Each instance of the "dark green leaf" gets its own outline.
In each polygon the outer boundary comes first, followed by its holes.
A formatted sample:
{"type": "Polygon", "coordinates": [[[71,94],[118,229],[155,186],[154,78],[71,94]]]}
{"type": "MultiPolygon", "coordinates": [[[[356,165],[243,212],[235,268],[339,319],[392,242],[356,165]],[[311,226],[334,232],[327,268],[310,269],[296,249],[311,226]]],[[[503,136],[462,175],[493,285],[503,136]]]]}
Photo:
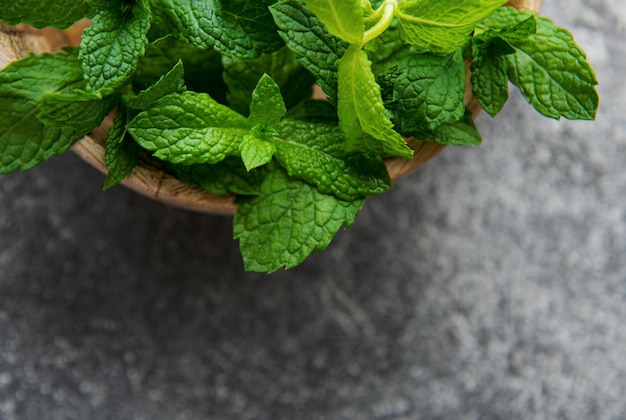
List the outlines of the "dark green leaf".
{"type": "Polygon", "coordinates": [[[105,146],[105,163],[108,170],[103,189],[106,190],[123,181],[126,177],[130,175],[137,164],[139,159],[140,149],[139,145],[126,133],[126,125],[128,117],[126,108],[121,104],[118,108],[113,124],[109,130],[105,146]]]}
{"type": "Polygon", "coordinates": [[[315,80],[311,74],[299,64],[292,51],[285,47],[280,50],[270,54],[263,54],[257,59],[242,59],[223,56],[222,60],[224,68],[223,77],[228,86],[227,100],[230,107],[244,115],[248,115],[253,90],[264,73],[268,74],[281,88],[281,92],[287,108],[291,108],[303,99],[311,97],[313,84],[315,80]]]}
{"type": "Polygon", "coordinates": [[[342,199],[351,200],[365,196],[378,194],[383,192],[391,187],[391,182],[383,160],[365,152],[345,152],[343,133],[337,126],[286,119],[277,126],[277,135],[273,139],[276,149],[275,157],[290,175],[301,179],[315,186],[323,193],[333,194],[342,199]]]}
{"type": "Polygon", "coordinates": [[[279,49],[284,45],[277,34],[268,7],[274,0],[243,1],[239,0],[206,0],[201,2],[192,0],[153,0],[153,10],[158,14],[163,14],[159,19],[167,22],[175,34],[183,40],[204,49],[215,49],[224,55],[243,58],[255,58],[264,53],[269,53],[279,49]]]}
{"type": "Polygon", "coordinates": [[[315,77],[318,84],[329,98],[331,102],[336,104],[337,98],[337,83],[338,61],[348,47],[347,43],[331,35],[309,8],[297,0],[290,0],[274,4],[270,8],[280,35],[288,46],[296,55],[299,62],[315,77]]]}
{"type": "Polygon", "coordinates": [[[464,96],[466,81],[466,73],[462,55],[460,50],[450,55],[440,56],[429,54],[411,54],[398,61],[396,65],[381,75],[379,79],[387,107],[395,112],[400,132],[405,133],[426,129],[433,130],[452,121],[460,119],[465,113],[464,96]]]}
{"type": "Polygon", "coordinates": [[[258,195],[260,192],[260,186],[266,173],[264,168],[255,169],[251,171],[247,171],[240,158],[235,157],[227,157],[222,161],[215,164],[204,164],[182,165],[167,164],[166,169],[175,175],[180,180],[193,186],[199,187],[215,194],[226,195],[232,192],[238,195],[258,195]]]}
{"type": "Polygon", "coordinates": [[[87,1],[81,0],[54,0],[50,1],[34,0],[3,0],[0,4],[0,21],[10,25],[16,25],[20,23],[24,23],[29,24],[37,28],[42,28],[50,26],[61,29],[65,29],[82,18],[91,17],[93,10],[87,1]]]}

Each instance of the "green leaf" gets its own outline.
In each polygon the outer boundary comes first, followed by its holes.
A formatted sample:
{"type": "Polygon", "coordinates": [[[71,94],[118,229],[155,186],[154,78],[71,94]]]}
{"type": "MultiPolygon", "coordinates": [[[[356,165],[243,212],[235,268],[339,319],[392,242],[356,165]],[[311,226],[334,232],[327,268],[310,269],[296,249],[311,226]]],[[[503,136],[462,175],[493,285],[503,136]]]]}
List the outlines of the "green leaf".
{"type": "Polygon", "coordinates": [[[285,119],[276,127],[277,133],[272,140],[276,147],[275,157],[291,176],[296,177],[316,186],[321,192],[334,195],[345,200],[351,200],[365,196],[379,194],[391,188],[391,181],[383,160],[365,152],[345,152],[343,132],[337,127],[332,125],[285,119]]]}
{"type": "Polygon", "coordinates": [[[361,0],[305,0],[305,3],[326,27],[331,34],[349,43],[354,44],[361,42],[365,31],[365,25],[363,19],[365,11],[364,5],[361,0]]]}
{"type": "Polygon", "coordinates": [[[406,144],[400,134],[393,130],[393,125],[386,115],[380,89],[371,70],[371,65],[366,53],[357,45],[351,45],[339,62],[338,87],[338,113],[341,127],[346,137],[348,147],[354,150],[360,145],[364,145],[376,152],[382,151],[386,154],[401,156],[409,159],[412,155],[412,151],[406,144]],[[377,140],[374,147],[363,142],[363,133],[370,135],[377,140]]]}
{"type": "Polygon", "coordinates": [[[447,124],[434,130],[418,132],[414,134],[416,138],[427,141],[433,141],[443,145],[456,146],[478,146],[481,142],[481,137],[476,127],[472,117],[471,113],[468,109],[461,120],[447,124]]]}
{"type": "Polygon", "coordinates": [[[251,125],[266,124],[273,125],[279,122],[286,112],[286,107],[281,94],[280,88],[276,82],[268,75],[264,74],[259,81],[256,87],[252,93],[249,121],[251,125]]]}
{"type": "Polygon", "coordinates": [[[148,10],[138,3],[132,6],[126,5],[99,10],[93,20],[93,25],[84,31],[80,47],[80,56],[88,91],[106,95],[128,83],[136,70],[140,58],[144,53],[147,42],[147,34],[150,26],[151,16],[148,10]]]}
{"type": "Polygon", "coordinates": [[[42,97],[37,118],[45,124],[50,126],[72,128],[82,133],[86,133],[99,126],[104,118],[108,115],[115,105],[117,101],[116,95],[107,96],[103,98],[98,95],[92,94],[79,89],[75,89],[68,93],[50,92],[46,92],[42,97]]]}
{"type": "Polygon", "coordinates": [[[129,108],[138,109],[145,109],[151,106],[156,101],[162,97],[172,93],[180,93],[185,91],[184,69],[182,61],[179,60],[173,68],[159,79],[155,84],[140,92],[137,95],[126,98],[125,103],[129,108]]]}
{"type": "Polygon", "coordinates": [[[217,163],[229,155],[238,154],[240,143],[250,130],[247,119],[229,108],[218,103],[205,94],[187,91],[168,95],[159,100],[150,108],[140,113],[126,127],[133,137],[143,148],[154,152],[154,157],[173,163],[217,163]]]}
{"type": "Polygon", "coordinates": [[[0,3],[0,21],[10,25],[16,25],[20,23],[24,23],[29,24],[37,28],[42,28],[50,26],[61,29],[65,29],[74,23],[83,18],[92,16],[92,9],[88,2],[83,0],[55,0],[51,1],[33,0],[7,0],[0,3]]]}
{"type": "Polygon", "coordinates": [[[258,167],[265,165],[271,161],[276,149],[274,143],[252,135],[245,136],[241,145],[241,157],[246,168],[249,171],[258,167]]]}
{"type": "Polygon", "coordinates": [[[335,107],[327,101],[310,99],[310,100],[303,101],[293,108],[288,111],[284,118],[287,119],[303,121],[313,123],[322,123],[327,125],[336,126],[338,125],[338,120],[337,111],[335,107]]]}
{"type": "Polygon", "coordinates": [[[203,1],[189,0],[153,0],[153,10],[164,15],[162,19],[170,24],[175,34],[183,40],[204,49],[214,48],[223,55],[242,58],[255,58],[264,53],[269,53],[280,49],[283,45],[275,29],[268,7],[274,0],[243,1],[239,0],[207,0],[203,1]]]}
{"type": "Polygon", "coordinates": [[[263,54],[257,59],[242,59],[223,56],[222,61],[224,68],[223,77],[228,87],[227,99],[230,107],[243,115],[248,115],[253,91],[262,75],[267,74],[280,86],[286,107],[291,108],[302,100],[311,97],[312,89],[315,79],[297,60],[293,52],[286,47],[269,54],[263,54]]]}
{"type": "Polygon", "coordinates": [[[49,92],[60,92],[83,84],[81,68],[75,52],[68,53],[42,54],[15,61],[0,72],[0,107],[3,113],[0,119],[0,173],[9,173],[19,168],[23,171],[31,168],[54,155],[60,154],[69,149],[73,142],[85,134],[73,128],[61,128],[44,125],[37,117],[39,106],[45,94],[49,92]]]}
{"type": "Polygon", "coordinates": [[[105,164],[108,169],[103,189],[106,190],[122,182],[126,177],[130,175],[137,164],[139,159],[140,149],[139,145],[127,134],[126,127],[128,116],[126,107],[120,105],[115,116],[113,125],[110,127],[105,145],[105,164]]]}
{"type": "Polygon", "coordinates": [[[148,44],[144,55],[139,61],[136,73],[133,79],[133,87],[139,90],[148,88],[154,84],[166,73],[176,65],[180,59],[183,63],[185,84],[190,91],[209,93],[211,97],[221,103],[225,102],[226,86],[221,79],[222,69],[221,56],[213,50],[203,50],[171,36],[165,36],[148,44]]]}
{"type": "Polygon", "coordinates": [[[297,266],[313,251],[321,252],[328,246],[342,225],[351,225],[363,204],[363,200],[349,201],[342,201],[331,195],[322,194],[313,187],[301,181],[288,177],[282,170],[274,170],[266,177],[261,187],[261,195],[241,201],[234,218],[234,237],[240,241],[240,247],[246,270],[265,272],[273,272],[283,267],[287,269],[297,266]]]}
{"type": "Polygon", "coordinates": [[[202,188],[214,194],[227,195],[231,192],[238,195],[256,195],[260,194],[260,186],[266,174],[266,169],[262,168],[247,171],[240,158],[235,157],[227,157],[222,161],[215,164],[195,164],[191,165],[173,164],[166,164],[166,170],[174,175],[182,181],[190,185],[202,188]]]}
{"type": "MultiPolygon", "coordinates": [[[[509,40],[516,52],[506,56],[508,76],[537,111],[546,116],[556,119],[564,118],[573,119],[593,120],[596,114],[599,100],[595,87],[597,80],[594,72],[587,60],[585,54],[576,44],[570,32],[557,26],[549,19],[537,16],[537,30],[535,34],[521,40],[509,40]]],[[[527,19],[531,12],[517,10],[510,8],[504,8],[491,18],[484,21],[484,26],[497,28],[504,20],[508,25],[512,21],[520,22],[527,19]]]]}
{"type": "Polygon", "coordinates": [[[460,48],[470,40],[470,36],[476,24],[488,16],[495,10],[505,4],[507,0],[408,0],[399,2],[396,15],[399,19],[398,23],[402,38],[419,52],[442,53],[450,53],[460,48]]]}
{"type": "Polygon", "coordinates": [[[280,35],[287,45],[296,55],[297,59],[315,78],[317,83],[328,96],[331,103],[337,103],[337,77],[339,57],[343,56],[348,46],[346,42],[339,39],[330,34],[326,28],[307,6],[296,0],[290,0],[274,4],[270,8],[280,35]]]}
{"type": "Polygon", "coordinates": [[[474,57],[471,66],[471,72],[472,90],[480,106],[492,117],[499,113],[508,99],[509,93],[507,71],[507,61],[505,57],[500,55],[490,56],[492,55],[474,57]]]}
{"type": "MultiPolygon", "coordinates": [[[[507,100],[509,93],[507,72],[508,68],[507,59],[502,56],[515,53],[515,48],[509,43],[524,40],[537,32],[537,20],[533,14],[521,22],[514,18],[501,22],[498,29],[488,29],[482,25],[478,27],[472,42],[472,58],[471,69],[473,94],[477,99],[480,106],[493,117],[500,112],[507,100]]],[[[500,16],[503,12],[497,11],[494,16],[500,16]]],[[[488,20],[494,20],[493,16],[488,20]]]]}
{"type": "Polygon", "coordinates": [[[424,129],[433,130],[450,122],[458,120],[465,114],[464,96],[466,84],[466,72],[461,50],[453,54],[441,56],[429,54],[413,54],[405,56],[393,67],[381,75],[379,79],[387,107],[395,112],[397,118],[399,130],[403,133],[409,133],[424,129]]]}

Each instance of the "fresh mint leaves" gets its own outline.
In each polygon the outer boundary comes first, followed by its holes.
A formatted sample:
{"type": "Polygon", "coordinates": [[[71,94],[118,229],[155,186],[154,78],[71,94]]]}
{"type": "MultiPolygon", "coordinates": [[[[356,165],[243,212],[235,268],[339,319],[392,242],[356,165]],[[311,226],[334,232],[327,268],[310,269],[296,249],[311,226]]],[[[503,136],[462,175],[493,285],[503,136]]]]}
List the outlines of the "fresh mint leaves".
{"type": "MultiPolygon", "coordinates": [[[[96,118],[91,118],[94,125],[90,127],[81,126],[77,128],[74,121],[69,122],[68,126],[59,125],[57,118],[67,114],[63,112],[64,105],[75,109],[73,105],[62,100],[62,105],[50,95],[57,93],[62,94],[84,86],[82,72],[76,53],[73,51],[68,53],[46,54],[28,57],[12,63],[0,72],[0,107],[3,111],[0,121],[0,173],[9,173],[17,169],[24,171],[53,156],[65,152],[74,142],[100,123],[96,118]],[[41,120],[39,116],[43,105],[44,110],[41,120]],[[47,107],[43,104],[47,99],[47,107]],[[47,109],[51,115],[45,114],[47,109]]],[[[95,111],[100,115],[100,108],[96,107],[95,111]]]]}
{"type": "Polygon", "coordinates": [[[239,240],[246,270],[272,272],[283,267],[287,269],[297,266],[313,251],[321,252],[326,248],[342,225],[349,227],[354,221],[363,204],[363,200],[343,201],[332,195],[323,194],[306,183],[290,177],[279,169],[270,172],[261,185],[260,195],[250,198],[242,199],[234,219],[234,237],[239,240]]]}
{"type": "Polygon", "coordinates": [[[503,6],[507,0],[209,0],[201,2],[190,0],[26,0],[0,5],[0,23],[63,28],[84,17],[93,17],[93,24],[85,31],[79,48],[53,54],[32,55],[7,66],[0,74],[0,174],[30,168],[67,149],[116,109],[105,146],[105,163],[108,169],[104,190],[122,182],[144,158],[186,183],[216,194],[237,196],[234,229],[247,270],[270,272],[299,265],[311,252],[325,249],[340,228],[352,225],[367,196],[379,194],[392,187],[384,159],[391,156],[410,159],[414,153],[405,137],[452,146],[476,146],[482,141],[464,101],[469,66],[473,92],[480,106],[493,117],[504,107],[510,81],[539,112],[551,118],[594,119],[598,105],[595,74],[570,33],[553,22],[530,12],[503,6]],[[312,100],[313,83],[323,90],[327,100],[312,100]]]}
{"type": "Polygon", "coordinates": [[[79,57],[81,59],[88,92],[106,95],[122,87],[128,83],[137,67],[138,61],[144,53],[147,42],[147,34],[150,27],[151,17],[147,4],[147,0],[139,0],[135,3],[129,4],[123,1],[114,1],[105,9],[99,10],[94,17],[94,24],[85,30],[81,44],[79,57]]]}
{"type": "Polygon", "coordinates": [[[18,0],[14,1],[3,1],[0,5],[0,21],[9,25],[16,25],[20,23],[24,23],[29,24],[37,28],[42,28],[50,26],[57,28],[64,29],[83,18],[92,16],[93,10],[89,1],[85,0],[55,0],[51,1],[31,0],[18,0]]]}

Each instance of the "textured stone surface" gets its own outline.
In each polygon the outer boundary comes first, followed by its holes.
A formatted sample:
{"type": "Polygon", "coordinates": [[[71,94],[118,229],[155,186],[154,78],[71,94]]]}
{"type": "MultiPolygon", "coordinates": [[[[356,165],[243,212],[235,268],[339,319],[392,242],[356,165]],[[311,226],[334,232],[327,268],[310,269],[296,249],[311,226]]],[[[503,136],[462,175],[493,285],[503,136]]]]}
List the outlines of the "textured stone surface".
{"type": "Polygon", "coordinates": [[[495,121],[483,116],[479,121],[485,145],[472,150],[450,149],[385,195],[369,200],[354,227],[340,235],[324,254],[311,257],[302,267],[269,276],[242,272],[236,243],[231,240],[230,219],[190,213],[153,203],[122,188],[100,193],[103,177],[71,154],[57,158],[29,172],[0,178],[0,419],[433,419],[626,418],[626,149],[626,12],[620,0],[546,0],[545,14],[573,30],[599,73],[602,104],[597,123],[557,122],[541,118],[516,94],[495,121]]]}

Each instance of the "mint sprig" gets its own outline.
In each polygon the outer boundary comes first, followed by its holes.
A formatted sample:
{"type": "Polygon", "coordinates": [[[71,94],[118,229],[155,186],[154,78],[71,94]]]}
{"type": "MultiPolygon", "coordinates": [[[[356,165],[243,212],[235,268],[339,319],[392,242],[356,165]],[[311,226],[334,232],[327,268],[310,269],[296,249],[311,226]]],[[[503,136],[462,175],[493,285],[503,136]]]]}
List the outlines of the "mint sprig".
{"type": "Polygon", "coordinates": [[[539,112],[551,118],[594,119],[598,105],[595,74],[570,33],[550,20],[529,12],[502,6],[506,0],[236,0],[210,0],[199,2],[184,0],[26,0],[0,5],[0,23],[64,27],[84,17],[93,17],[93,25],[86,30],[79,48],[59,53],[34,55],[15,62],[0,72],[0,174],[30,168],[65,150],[95,127],[115,108],[116,112],[105,146],[105,163],[108,169],[104,190],[122,182],[144,158],[190,185],[218,194],[235,196],[239,206],[234,219],[234,237],[238,239],[246,269],[269,272],[298,265],[312,252],[325,249],[341,226],[351,226],[366,197],[392,188],[384,160],[388,156],[412,157],[413,152],[403,135],[450,146],[476,146],[482,141],[464,100],[469,61],[473,91],[481,107],[495,116],[506,103],[510,81],[539,112]],[[311,99],[313,81],[325,92],[327,102],[311,99]]]}

